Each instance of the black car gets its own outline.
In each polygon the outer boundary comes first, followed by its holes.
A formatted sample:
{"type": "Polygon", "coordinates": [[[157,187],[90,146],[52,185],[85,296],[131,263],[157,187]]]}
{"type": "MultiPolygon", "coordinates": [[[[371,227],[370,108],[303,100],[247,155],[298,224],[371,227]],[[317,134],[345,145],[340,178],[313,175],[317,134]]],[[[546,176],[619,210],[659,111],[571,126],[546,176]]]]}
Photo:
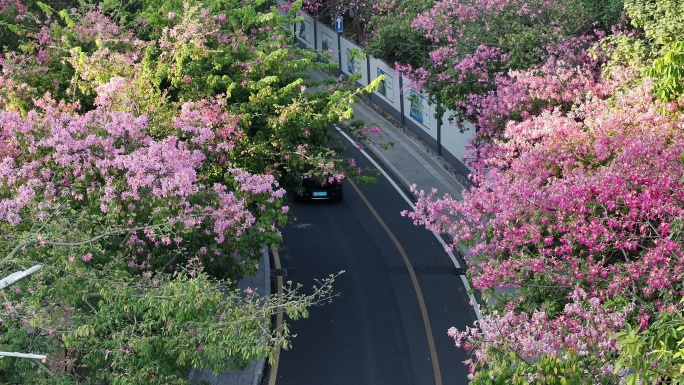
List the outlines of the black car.
{"type": "Polygon", "coordinates": [[[326,179],[322,180],[311,176],[305,176],[301,178],[301,184],[295,191],[295,201],[312,200],[326,200],[341,201],[343,198],[343,181],[335,178],[331,180],[326,179]]]}

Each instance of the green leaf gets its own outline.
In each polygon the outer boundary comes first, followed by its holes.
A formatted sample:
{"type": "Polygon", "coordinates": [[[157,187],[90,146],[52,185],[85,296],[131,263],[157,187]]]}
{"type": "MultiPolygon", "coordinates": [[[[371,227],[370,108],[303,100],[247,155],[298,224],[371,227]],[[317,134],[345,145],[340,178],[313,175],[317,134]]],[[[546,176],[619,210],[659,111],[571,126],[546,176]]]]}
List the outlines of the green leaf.
{"type": "Polygon", "coordinates": [[[42,2],[39,1],[36,3],[38,6],[42,11],[43,12],[48,15],[52,15],[52,14],[54,11],[50,6],[42,2]]]}
{"type": "Polygon", "coordinates": [[[625,383],[627,385],[639,385],[639,381],[640,377],[638,373],[633,373],[629,375],[628,376],[625,383]]]}
{"type": "Polygon", "coordinates": [[[17,34],[21,34],[21,31],[18,26],[17,26],[13,24],[6,24],[7,28],[12,32],[17,34]]]}
{"type": "Polygon", "coordinates": [[[67,11],[68,10],[60,10],[58,14],[65,22],[69,28],[73,28],[76,24],[67,11]]]}

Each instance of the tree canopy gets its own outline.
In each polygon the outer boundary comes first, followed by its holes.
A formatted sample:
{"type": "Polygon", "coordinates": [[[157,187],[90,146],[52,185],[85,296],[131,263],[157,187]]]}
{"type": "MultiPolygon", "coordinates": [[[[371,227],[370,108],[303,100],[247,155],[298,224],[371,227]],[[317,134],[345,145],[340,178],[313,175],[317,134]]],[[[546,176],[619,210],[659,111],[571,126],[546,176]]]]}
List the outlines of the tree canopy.
{"type": "Polygon", "coordinates": [[[483,317],[470,329],[448,331],[457,344],[474,352],[469,364],[472,384],[579,383],[678,383],[681,379],[681,342],[682,252],[684,122],[682,118],[681,25],[681,2],[624,1],[625,16],[608,23],[589,8],[575,2],[534,3],[526,2],[441,2],[414,19],[414,27],[437,44],[428,67],[403,67],[438,100],[474,122],[478,130],[470,156],[473,186],[461,202],[437,192],[416,191],[418,202],[414,211],[404,213],[421,226],[454,237],[450,248],[465,248],[473,258],[468,271],[474,287],[489,298],[483,317]],[[500,288],[514,289],[506,295],[500,288]]]}
{"type": "Polygon", "coordinates": [[[24,3],[20,1],[0,2],[3,26],[0,86],[0,128],[0,219],[2,259],[0,273],[6,275],[41,263],[42,270],[4,290],[6,304],[0,314],[0,350],[43,353],[49,356],[44,364],[13,358],[0,359],[0,380],[7,383],[64,383],[161,384],[184,383],[192,366],[220,371],[245,364],[290,343],[287,325],[275,330],[269,326],[272,315],[284,312],[295,318],[306,315],[309,306],[331,300],[334,275],[320,281],[305,295],[292,283],[282,296],[259,296],[250,289],[245,294],[234,289],[238,279],[255,272],[265,246],[280,243],[280,229],[289,219],[284,186],[304,173],[339,179],[359,172],[328,147],[331,123],[351,118],[355,96],[368,90],[356,90],[350,82],[312,83],[305,74],[308,69],[330,67],[316,61],[316,55],[296,47],[286,26],[294,23],[297,4],[284,16],[269,3],[228,1],[189,2],[152,0],[131,2],[24,3]]]}

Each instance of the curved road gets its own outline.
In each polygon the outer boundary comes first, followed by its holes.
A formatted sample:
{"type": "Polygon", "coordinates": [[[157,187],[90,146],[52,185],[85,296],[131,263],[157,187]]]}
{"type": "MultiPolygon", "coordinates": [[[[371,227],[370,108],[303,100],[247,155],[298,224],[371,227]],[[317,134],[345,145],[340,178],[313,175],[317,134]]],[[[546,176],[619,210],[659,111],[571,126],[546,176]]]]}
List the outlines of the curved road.
{"type": "MultiPolygon", "coordinates": [[[[295,335],[291,350],[281,351],[275,381],[276,385],[352,385],[363,384],[392,385],[467,384],[467,370],[462,362],[467,358],[465,350],[457,348],[446,333],[451,325],[462,329],[474,322],[475,315],[460,277],[454,273],[454,266],[434,234],[412,224],[410,220],[399,215],[402,210],[409,209],[408,204],[383,176],[373,185],[357,185],[350,181],[345,181],[345,198],[343,202],[309,202],[291,205],[291,210],[297,220],[283,229],[284,241],[278,253],[282,267],[288,271],[286,279],[311,287],[313,280],[343,270],[347,271],[335,281],[334,289],[341,294],[331,304],[312,308],[308,319],[288,322],[295,335]]],[[[353,155],[361,167],[371,166],[359,152],[353,155]]]]}

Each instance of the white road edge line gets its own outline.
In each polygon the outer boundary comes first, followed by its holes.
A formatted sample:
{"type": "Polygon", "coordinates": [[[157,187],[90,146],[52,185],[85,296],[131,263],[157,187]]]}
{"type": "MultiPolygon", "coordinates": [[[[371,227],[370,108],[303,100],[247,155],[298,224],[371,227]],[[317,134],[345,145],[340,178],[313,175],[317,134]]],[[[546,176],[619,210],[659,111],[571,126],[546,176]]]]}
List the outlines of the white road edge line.
{"type": "MultiPolygon", "coordinates": [[[[399,193],[412,209],[416,209],[413,203],[405,193],[394,181],[384,169],[362,148],[357,148],[386,178],[395,189],[399,193]]],[[[479,304],[472,293],[472,288],[465,275],[459,275],[471,301],[471,305],[476,314],[478,320],[482,320],[482,316],[479,304]]],[[[353,145],[358,144],[354,140],[335,124],[333,124],[336,130],[348,140],[353,145]]],[[[461,268],[461,266],[452,252],[446,252],[456,268],[461,268]]],[[[436,232],[432,231],[433,234],[442,246],[446,249],[446,244],[444,241],[436,232]]]]}

